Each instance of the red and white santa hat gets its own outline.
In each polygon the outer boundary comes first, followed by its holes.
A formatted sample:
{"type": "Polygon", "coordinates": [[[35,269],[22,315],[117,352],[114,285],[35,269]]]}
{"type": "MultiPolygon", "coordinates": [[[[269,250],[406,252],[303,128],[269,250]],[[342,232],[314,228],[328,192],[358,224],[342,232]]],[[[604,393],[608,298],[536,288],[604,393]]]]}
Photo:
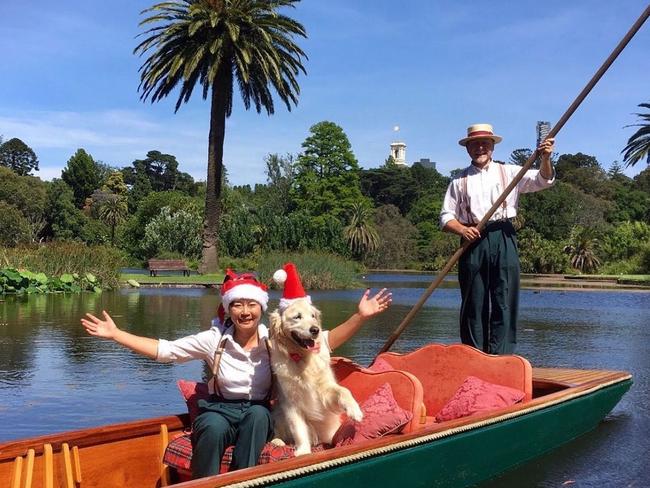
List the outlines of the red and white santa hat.
{"type": "Polygon", "coordinates": [[[280,285],[284,285],[283,295],[279,303],[279,310],[282,312],[294,301],[298,299],[305,299],[311,304],[311,297],[306,294],[301,282],[300,277],[295,265],[292,263],[286,263],[283,268],[276,271],[273,276],[273,280],[280,285]]]}
{"type": "Polygon", "coordinates": [[[269,295],[268,297],[267,287],[264,283],[260,282],[254,274],[248,273],[237,274],[232,269],[227,269],[220,291],[221,297],[221,303],[218,310],[218,317],[221,323],[224,324],[225,313],[231,303],[236,300],[245,299],[254,300],[260,304],[263,311],[267,310],[269,295]]]}

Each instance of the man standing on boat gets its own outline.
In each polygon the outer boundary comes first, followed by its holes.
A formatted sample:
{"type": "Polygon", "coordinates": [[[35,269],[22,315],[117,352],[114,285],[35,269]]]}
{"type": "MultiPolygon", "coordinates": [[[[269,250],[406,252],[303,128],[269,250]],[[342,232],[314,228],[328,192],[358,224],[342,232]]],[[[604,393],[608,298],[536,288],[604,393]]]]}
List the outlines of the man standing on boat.
{"type": "Polygon", "coordinates": [[[471,165],[463,170],[450,184],[447,190],[440,215],[440,224],[443,231],[451,232],[472,243],[460,259],[458,273],[462,299],[460,318],[460,333],[462,342],[492,354],[508,354],[513,352],[516,344],[516,329],[519,294],[519,275],[520,271],[515,230],[511,220],[516,216],[519,194],[538,191],[553,186],[555,175],[551,162],[554,141],[551,137],[542,142],[537,150],[541,160],[540,170],[528,170],[503,203],[494,213],[482,231],[477,230],[477,225],[521,169],[515,165],[507,165],[493,161],[492,156],[495,144],[501,142],[502,137],[494,134],[491,124],[474,124],[467,129],[467,137],[460,139],[459,144],[465,147],[471,159],[471,165]]]}

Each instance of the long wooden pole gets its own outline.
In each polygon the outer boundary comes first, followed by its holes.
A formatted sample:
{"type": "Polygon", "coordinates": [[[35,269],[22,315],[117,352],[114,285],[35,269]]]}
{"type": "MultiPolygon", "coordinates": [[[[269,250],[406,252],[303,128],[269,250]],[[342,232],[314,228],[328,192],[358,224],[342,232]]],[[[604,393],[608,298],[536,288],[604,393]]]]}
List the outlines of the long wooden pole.
{"type": "MultiPolygon", "coordinates": [[[[552,138],[558,133],[607,70],[647,19],[650,15],[650,4],[645,10],[623,38],[559,120],[545,138],[552,138]]],[[[422,307],[426,301],[466,250],[472,243],[466,240],[450,258],[435,279],[408,313],[383,346],[379,353],[387,352],[422,307]]],[[[495,202],[478,224],[477,229],[482,230],[491,217],[530,168],[538,156],[536,149],[522,167],[519,172],[495,202]]]]}

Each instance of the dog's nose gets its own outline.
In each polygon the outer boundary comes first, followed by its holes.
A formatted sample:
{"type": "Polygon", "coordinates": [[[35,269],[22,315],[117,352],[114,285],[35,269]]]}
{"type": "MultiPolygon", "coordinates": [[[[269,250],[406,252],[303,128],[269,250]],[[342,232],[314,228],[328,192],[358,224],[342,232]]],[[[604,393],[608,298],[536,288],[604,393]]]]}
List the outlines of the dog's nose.
{"type": "Polygon", "coordinates": [[[316,326],[312,326],[309,330],[310,332],[313,337],[317,337],[320,331],[320,329],[316,326]]]}

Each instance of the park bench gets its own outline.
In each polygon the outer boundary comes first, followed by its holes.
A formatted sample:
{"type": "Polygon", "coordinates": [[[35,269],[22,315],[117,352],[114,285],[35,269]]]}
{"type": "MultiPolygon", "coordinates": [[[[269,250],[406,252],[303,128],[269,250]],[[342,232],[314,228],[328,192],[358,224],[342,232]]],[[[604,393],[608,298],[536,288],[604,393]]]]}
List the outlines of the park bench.
{"type": "Polygon", "coordinates": [[[150,276],[157,276],[158,271],[182,271],[184,276],[190,276],[190,270],[184,260],[175,260],[153,259],[148,259],[148,268],[150,272],[150,276]]]}

